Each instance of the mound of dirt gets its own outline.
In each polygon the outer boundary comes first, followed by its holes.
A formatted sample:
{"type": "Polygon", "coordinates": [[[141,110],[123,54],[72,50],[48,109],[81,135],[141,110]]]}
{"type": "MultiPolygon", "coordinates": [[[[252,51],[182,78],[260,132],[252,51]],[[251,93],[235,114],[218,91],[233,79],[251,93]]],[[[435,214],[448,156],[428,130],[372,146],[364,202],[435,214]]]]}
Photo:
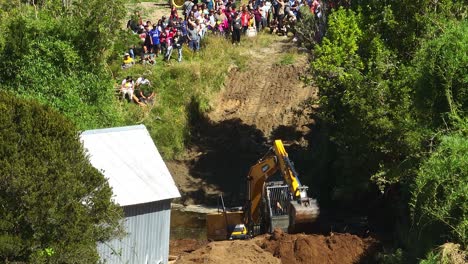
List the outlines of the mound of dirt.
{"type": "Polygon", "coordinates": [[[221,263],[226,264],[240,264],[238,263],[247,264],[259,263],[266,264],[279,264],[281,261],[268,252],[265,251],[252,241],[223,241],[219,242],[213,242],[208,245],[180,258],[175,264],[192,264],[196,263],[213,264],[217,264],[221,263]]]}
{"type": "Polygon", "coordinates": [[[206,245],[207,242],[194,239],[178,239],[176,240],[170,240],[170,250],[169,254],[172,255],[177,256],[181,256],[186,255],[206,245]]]}
{"type": "MultiPolygon", "coordinates": [[[[225,241],[213,242],[194,251],[189,254],[182,255],[176,263],[179,264],[216,263],[236,264],[240,263],[245,264],[254,264],[258,263],[265,264],[275,263],[290,264],[334,264],[338,263],[342,264],[365,263],[367,258],[373,253],[378,242],[372,238],[361,238],[357,236],[345,233],[341,233],[331,234],[327,236],[321,235],[291,234],[287,234],[277,229],[273,234],[257,237],[251,240],[243,241],[225,241]]],[[[171,254],[176,253],[171,248],[171,254]]]]}
{"type": "Polygon", "coordinates": [[[337,263],[343,264],[352,263],[359,263],[367,256],[376,244],[375,240],[371,238],[364,239],[354,235],[348,234],[332,234],[328,236],[318,235],[295,234],[295,235],[286,234],[279,230],[275,230],[273,234],[265,237],[264,240],[259,242],[259,246],[281,260],[282,264],[311,264],[318,263],[323,264],[328,263],[332,264],[337,263]]]}

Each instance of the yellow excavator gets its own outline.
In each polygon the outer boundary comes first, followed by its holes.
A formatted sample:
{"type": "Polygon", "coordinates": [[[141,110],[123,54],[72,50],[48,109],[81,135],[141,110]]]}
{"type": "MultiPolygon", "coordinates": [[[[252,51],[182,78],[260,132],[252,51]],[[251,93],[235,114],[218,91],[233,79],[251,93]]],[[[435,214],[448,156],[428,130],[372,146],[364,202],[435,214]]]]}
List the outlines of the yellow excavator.
{"type": "Polygon", "coordinates": [[[301,184],[297,173],[292,162],[290,161],[287,153],[281,140],[275,140],[273,145],[267,153],[250,168],[247,178],[247,193],[246,201],[242,212],[231,212],[228,214],[224,213],[224,217],[218,217],[215,215],[207,215],[207,224],[208,238],[216,240],[215,234],[221,233],[229,239],[241,239],[254,236],[260,234],[270,232],[277,228],[291,232],[295,231],[298,225],[313,223],[318,218],[319,212],[317,201],[308,197],[307,192],[308,187],[301,184]],[[218,228],[224,227],[227,232],[223,232],[218,228]],[[219,223],[225,220],[225,226],[219,223]]]}
{"type": "Polygon", "coordinates": [[[255,164],[251,167],[247,177],[247,199],[244,211],[244,222],[251,235],[256,235],[260,233],[271,232],[276,228],[280,228],[286,231],[294,231],[298,225],[312,223],[316,220],[319,214],[319,208],[316,200],[309,198],[307,194],[307,186],[302,185],[293,164],[290,160],[281,140],[275,140],[271,149],[255,164]],[[279,174],[278,180],[270,180],[275,174],[279,174]]]}

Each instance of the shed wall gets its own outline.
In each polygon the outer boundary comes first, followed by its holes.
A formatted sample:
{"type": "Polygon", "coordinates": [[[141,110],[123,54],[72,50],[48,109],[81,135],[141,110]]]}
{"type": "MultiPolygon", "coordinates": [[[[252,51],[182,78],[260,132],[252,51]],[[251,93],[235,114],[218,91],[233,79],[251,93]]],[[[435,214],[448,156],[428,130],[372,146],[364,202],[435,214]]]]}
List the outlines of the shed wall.
{"type": "Polygon", "coordinates": [[[148,203],[126,206],[123,207],[125,215],[125,225],[127,236],[120,240],[114,240],[97,246],[101,259],[105,263],[152,264],[167,264],[168,260],[169,250],[170,222],[170,199],[148,203]]]}

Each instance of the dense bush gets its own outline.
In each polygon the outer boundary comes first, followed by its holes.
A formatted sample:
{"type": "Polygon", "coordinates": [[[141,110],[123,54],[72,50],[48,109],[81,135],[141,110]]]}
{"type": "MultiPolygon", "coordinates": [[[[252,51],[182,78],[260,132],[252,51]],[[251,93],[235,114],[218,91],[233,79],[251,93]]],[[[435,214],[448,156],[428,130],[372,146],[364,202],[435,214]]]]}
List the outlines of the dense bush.
{"type": "Polygon", "coordinates": [[[2,158],[0,162],[0,241],[0,258],[3,262],[60,263],[95,263],[98,259],[96,242],[107,240],[118,234],[121,214],[119,207],[111,201],[112,191],[103,175],[92,166],[86,157],[74,125],[64,117],[50,108],[41,106],[35,102],[19,99],[0,91],[0,108],[2,112],[0,119],[0,151],[2,158]]]}
{"type": "Polygon", "coordinates": [[[465,131],[442,137],[441,142],[435,152],[430,155],[429,159],[422,164],[417,175],[412,193],[411,207],[412,211],[412,218],[414,230],[420,244],[427,243],[429,247],[435,244],[441,244],[446,241],[452,241],[466,247],[468,240],[468,208],[467,204],[468,200],[468,144],[467,131],[465,126],[465,131]]]}
{"type": "Polygon", "coordinates": [[[110,75],[103,67],[105,59],[112,50],[113,33],[117,30],[115,26],[124,15],[114,16],[114,12],[121,12],[121,1],[109,1],[109,5],[96,1],[89,1],[77,2],[65,9],[52,8],[53,4],[61,6],[62,2],[56,1],[46,2],[44,7],[37,9],[31,6],[18,4],[2,15],[2,24],[5,30],[3,35],[4,45],[0,47],[0,82],[3,88],[25,98],[34,98],[42,103],[53,107],[72,119],[80,129],[110,126],[120,121],[113,98],[113,83],[110,75]]]}
{"type": "Polygon", "coordinates": [[[327,33],[321,44],[314,47],[314,59],[311,64],[313,79],[319,87],[320,107],[318,114],[329,140],[330,155],[321,155],[328,173],[323,180],[327,186],[331,186],[328,196],[340,203],[353,203],[357,193],[370,192],[376,184],[384,195],[379,198],[393,199],[385,213],[392,211],[398,221],[394,225],[399,244],[406,250],[390,259],[408,262],[425,255],[427,251],[444,241],[454,241],[466,248],[466,183],[466,165],[467,159],[463,135],[446,134],[466,126],[468,79],[468,57],[466,53],[468,40],[468,25],[464,19],[468,13],[463,1],[440,1],[434,4],[427,1],[400,1],[392,3],[385,1],[364,0],[354,1],[351,9],[339,9],[329,13],[327,33]],[[408,214],[411,194],[411,205],[412,215],[408,214]],[[424,235],[426,228],[431,228],[430,234],[424,235]]]}

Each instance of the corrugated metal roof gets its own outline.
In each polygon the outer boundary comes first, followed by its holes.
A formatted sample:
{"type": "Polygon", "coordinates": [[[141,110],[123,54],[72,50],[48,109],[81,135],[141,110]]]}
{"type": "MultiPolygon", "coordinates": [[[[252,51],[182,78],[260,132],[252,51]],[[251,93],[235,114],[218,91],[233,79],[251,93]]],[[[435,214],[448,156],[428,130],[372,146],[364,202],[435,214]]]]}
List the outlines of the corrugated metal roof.
{"type": "Polygon", "coordinates": [[[109,181],[114,193],[114,200],[122,206],[144,203],[180,197],[180,194],[167,167],[164,162],[146,128],[144,125],[121,127],[105,129],[89,130],[82,133],[80,137],[85,149],[87,149],[90,161],[93,166],[101,171],[109,181]]]}

